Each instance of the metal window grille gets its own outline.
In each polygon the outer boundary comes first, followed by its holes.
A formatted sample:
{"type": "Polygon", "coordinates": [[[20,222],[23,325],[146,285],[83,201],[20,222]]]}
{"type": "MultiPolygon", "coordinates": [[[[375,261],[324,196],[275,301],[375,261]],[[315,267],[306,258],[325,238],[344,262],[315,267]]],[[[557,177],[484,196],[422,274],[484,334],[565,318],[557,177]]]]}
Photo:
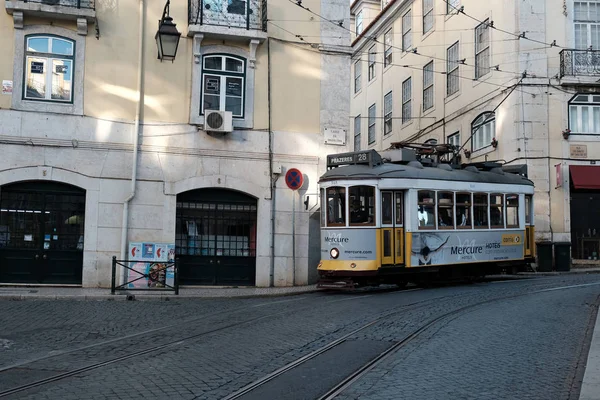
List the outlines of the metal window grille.
{"type": "Polygon", "coordinates": [[[393,60],[393,53],[392,49],[393,43],[393,34],[391,29],[384,34],[385,51],[384,49],[384,67],[385,67],[392,64],[393,60]]]}
{"type": "Polygon", "coordinates": [[[384,96],[384,135],[388,134],[392,132],[392,117],[393,109],[392,92],[390,92],[384,96]]]}
{"type": "Polygon", "coordinates": [[[376,113],[376,106],[374,103],[370,108],[369,106],[368,115],[368,143],[371,144],[375,142],[375,135],[376,113]]]}
{"type": "Polygon", "coordinates": [[[490,33],[489,20],[485,20],[484,22],[478,25],[475,29],[475,80],[487,74],[490,70],[490,33]]]}
{"type": "Polygon", "coordinates": [[[357,93],[361,88],[362,65],[362,64],[361,60],[359,60],[355,62],[354,67],[354,92],[357,93]]]}
{"type": "Polygon", "coordinates": [[[411,120],[411,78],[407,78],[402,84],[402,121],[403,123],[407,122],[411,120]]]}
{"type": "Polygon", "coordinates": [[[424,34],[428,32],[433,29],[434,23],[433,5],[433,0],[423,0],[423,32],[424,34]]]}
{"type": "Polygon", "coordinates": [[[222,256],[237,257],[256,257],[256,251],[257,207],[255,202],[232,202],[194,201],[190,200],[177,202],[176,221],[176,251],[178,255],[222,256]]]}
{"type": "Polygon", "coordinates": [[[434,103],[434,73],[433,69],[434,63],[432,61],[426,64],[423,70],[423,110],[427,110],[433,107],[434,103]]]}
{"type": "Polygon", "coordinates": [[[403,15],[402,20],[402,48],[405,52],[412,47],[412,13],[410,9],[408,12],[403,15]]]}
{"type": "Polygon", "coordinates": [[[451,46],[447,50],[447,71],[446,69],[447,77],[447,95],[449,96],[459,91],[459,42],[457,42],[451,46]]]}
{"type": "Polygon", "coordinates": [[[456,12],[460,5],[460,0],[445,0],[446,2],[446,13],[449,14],[456,12]]]}
{"type": "Polygon", "coordinates": [[[354,122],[354,150],[358,152],[361,148],[361,115],[359,115],[355,117],[354,122]]]}
{"type": "Polygon", "coordinates": [[[375,72],[376,52],[376,48],[377,47],[373,46],[369,49],[368,58],[368,77],[369,81],[370,81],[375,78],[375,72]]]}
{"type": "Polygon", "coordinates": [[[256,30],[267,31],[267,0],[232,0],[228,1],[218,0],[188,0],[188,20],[189,24],[209,25],[240,28],[248,30],[256,30]]]}

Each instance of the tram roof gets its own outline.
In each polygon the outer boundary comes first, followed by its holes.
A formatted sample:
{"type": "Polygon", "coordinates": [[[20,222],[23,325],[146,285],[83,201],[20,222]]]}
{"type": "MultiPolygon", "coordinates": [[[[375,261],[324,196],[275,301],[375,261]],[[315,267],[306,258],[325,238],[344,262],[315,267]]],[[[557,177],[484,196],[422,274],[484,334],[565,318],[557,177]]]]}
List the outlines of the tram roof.
{"type": "Polygon", "coordinates": [[[366,165],[350,165],[337,167],[331,169],[321,176],[320,182],[335,180],[387,179],[410,179],[433,180],[484,183],[506,184],[534,186],[533,182],[525,177],[517,174],[504,172],[501,168],[496,168],[490,171],[480,170],[474,167],[468,167],[465,169],[447,169],[448,167],[423,166],[419,163],[412,162],[408,164],[396,164],[390,163],[372,166],[366,165]]]}

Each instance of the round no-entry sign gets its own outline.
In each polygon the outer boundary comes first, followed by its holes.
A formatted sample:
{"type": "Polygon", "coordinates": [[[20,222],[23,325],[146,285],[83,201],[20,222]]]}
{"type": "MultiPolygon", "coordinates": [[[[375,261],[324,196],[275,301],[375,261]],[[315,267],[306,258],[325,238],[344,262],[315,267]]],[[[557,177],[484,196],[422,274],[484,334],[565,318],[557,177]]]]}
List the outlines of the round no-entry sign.
{"type": "Polygon", "coordinates": [[[297,190],[303,186],[304,180],[303,175],[298,169],[294,168],[292,168],[286,172],[285,179],[286,183],[289,188],[293,190],[297,190]]]}

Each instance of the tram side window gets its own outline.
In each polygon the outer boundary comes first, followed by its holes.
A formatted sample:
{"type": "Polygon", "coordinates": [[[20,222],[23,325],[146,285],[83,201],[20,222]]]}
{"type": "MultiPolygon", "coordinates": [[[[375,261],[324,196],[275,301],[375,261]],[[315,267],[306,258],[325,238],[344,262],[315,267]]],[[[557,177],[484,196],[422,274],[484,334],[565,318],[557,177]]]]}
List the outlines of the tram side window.
{"type": "Polygon", "coordinates": [[[481,229],[485,229],[489,228],[488,221],[488,195],[484,193],[477,193],[473,195],[474,211],[474,224],[475,228],[481,229]]]}
{"type": "Polygon", "coordinates": [[[426,191],[422,190],[418,192],[418,213],[419,229],[435,229],[435,192],[431,191],[426,191]]]}
{"type": "Polygon", "coordinates": [[[531,224],[532,206],[532,197],[528,195],[526,196],[525,197],[525,222],[528,226],[529,225],[531,224]]]}
{"type": "Polygon", "coordinates": [[[382,224],[393,224],[393,215],[392,192],[381,192],[382,200],[382,224]]]}
{"type": "Polygon", "coordinates": [[[506,194],[506,224],[507,228],[519,228],[518,211],[519,199],[517,194],[506,194]]]}
{"type": "Polygon", "coordinates": [[[327,226],[345,226],[345,209],[346,211],[345,202],[345,188],[339,187],[332,187],[327,189],[327,226]]]}
{"type": "Polygon", "coordinates": [[[456,223],[458,229],[469,229],[472,227],[471,218],[471,206],[472,204],[471,193],[456,193],[456,223]]]}
{"type": "Polygon", "coordinates": [[[349,188],[350,216],[350,225],[375,225],[375,188],[370,186],[355,186],[349,188]]]}
{"type": "Polygon", "coordinates": [[[490,194],[490,223],[492,228],[500,229],[504,228],[503,201],[503,194],[490,194]]]}
{"type": "Polygon", "coordinates": [[[454,229],[454,192],[438,192],[438,225],[439,229],[454,229]]]}

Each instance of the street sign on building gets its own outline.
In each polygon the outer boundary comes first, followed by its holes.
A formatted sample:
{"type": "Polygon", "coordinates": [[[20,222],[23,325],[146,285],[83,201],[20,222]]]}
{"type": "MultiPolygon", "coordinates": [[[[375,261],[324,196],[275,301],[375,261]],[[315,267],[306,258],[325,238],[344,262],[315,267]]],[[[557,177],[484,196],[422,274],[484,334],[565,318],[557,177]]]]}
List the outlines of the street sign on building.
{"type": "Polygon", "coordinates": [[[303,186],[304,180],[303,174],[297,169],[296,168],[292,168],[286,172],[285,179],[285,181],[288,187],[293,190],[297,190],[303,186]]]}

